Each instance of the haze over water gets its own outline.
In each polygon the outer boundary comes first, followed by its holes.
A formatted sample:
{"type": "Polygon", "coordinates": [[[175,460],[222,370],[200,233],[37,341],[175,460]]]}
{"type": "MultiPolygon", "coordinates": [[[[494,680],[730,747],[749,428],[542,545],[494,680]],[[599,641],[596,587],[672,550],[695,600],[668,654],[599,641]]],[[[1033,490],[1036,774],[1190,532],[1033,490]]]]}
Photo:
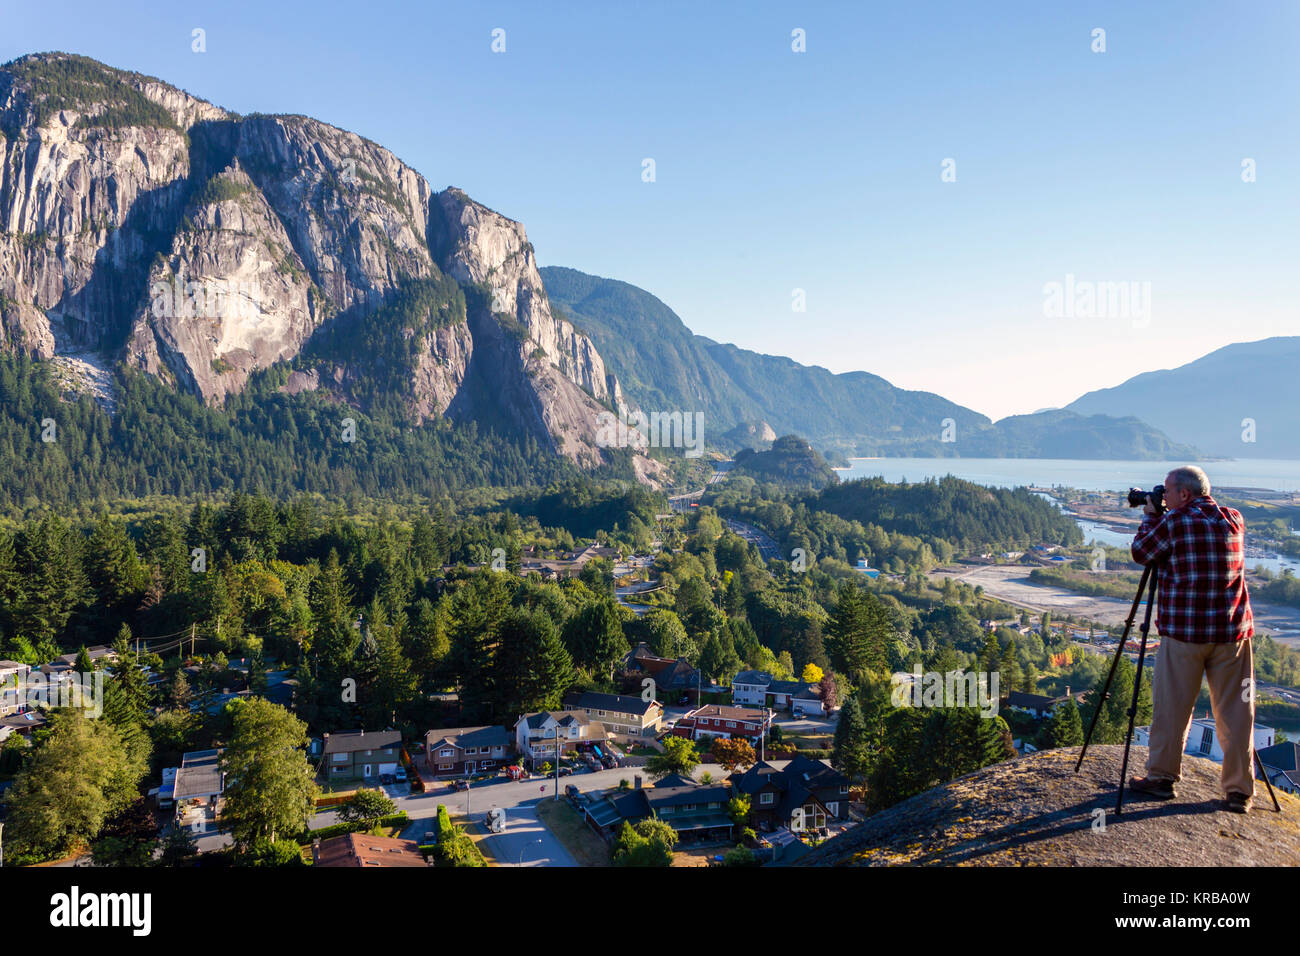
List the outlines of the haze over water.
{"type": "MultiPolygon", "coordinates": [[[[881,476],[892,482],[905,480],[913,482],[949,475],[980,484],[998,487],[1047,487],[1064,486],[1083,490],[1121,492],[1136,485],[1147,489],[1162,482],[1168,471],[1188,462],[1006,458],[996,459],[970,458],[854,458],[849,469],[836,470],[841,480],[881,476]]],[[[1213,487],[1258,488],[1279,491],[1300,491],[1300,460],[1245,459],[1202,463],[1213,487]]]]}

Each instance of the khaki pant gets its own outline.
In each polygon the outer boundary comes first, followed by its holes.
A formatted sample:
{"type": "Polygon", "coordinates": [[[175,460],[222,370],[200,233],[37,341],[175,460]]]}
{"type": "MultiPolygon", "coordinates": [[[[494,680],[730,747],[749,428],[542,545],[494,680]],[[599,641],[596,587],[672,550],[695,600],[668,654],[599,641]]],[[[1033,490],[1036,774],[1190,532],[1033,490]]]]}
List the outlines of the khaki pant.
{"type": "Polygon", "coordinates": [[[1194,707],[1204,675],[1207,679],[1218,739],[1224,754],[1221,781],[1224,796],[1231,792],[1254,796],[1253,751],[1254,708],[1253,681],[1253,650],[1250,638],[1228,643],[1190,643],[1166,637],[1161,643],[1154,674],[1153,709],[1147,769],[1150,779],[1178,781],[1194,707]]]}

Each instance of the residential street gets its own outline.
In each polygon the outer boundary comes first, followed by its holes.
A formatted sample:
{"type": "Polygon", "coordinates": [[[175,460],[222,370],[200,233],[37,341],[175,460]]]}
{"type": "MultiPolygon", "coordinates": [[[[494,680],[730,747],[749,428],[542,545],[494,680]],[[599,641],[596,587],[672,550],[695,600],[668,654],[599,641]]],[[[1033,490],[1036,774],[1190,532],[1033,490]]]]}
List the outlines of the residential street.
{"type": "MultiPolygon", "coordinates": [[[[425,793],[409,794],[405,785],[382,787],[412,822],[401,835],[420,842],[431,828],[439,804],[446,805],[455,822],[463,825],[466,819],[482,824],[495,807],[505,811],[505,830],[483,837],[479,846],[497,859],[499,865],[550,866],[574,866],[579,865],[537,817],[535,808],[540,799],[554,799],[556,791],[555,778],[534,777],[526,781],[513,782],[502,776],[462,791],[454,791],[448,785],[425,793]]],[[[560,778],[559,792],[562,800],[565,787],[572,783],[584,792],[615,788],[623,778],[631,783],[637,773],[645,774],[641,768],[625,767],[593,773],[574,774],[560,778]]],[[[318,829],[339,822],[337,810],[319,811],[310,822],[311,829],[318,829]]],[[[709,771],[716,780],[725,777],[725,771],[718,764],[702,764],[696,769],[695,777],[709,771]]],[[[783,767],[788,761],[768,761],[778,768],[783,767]]]]}

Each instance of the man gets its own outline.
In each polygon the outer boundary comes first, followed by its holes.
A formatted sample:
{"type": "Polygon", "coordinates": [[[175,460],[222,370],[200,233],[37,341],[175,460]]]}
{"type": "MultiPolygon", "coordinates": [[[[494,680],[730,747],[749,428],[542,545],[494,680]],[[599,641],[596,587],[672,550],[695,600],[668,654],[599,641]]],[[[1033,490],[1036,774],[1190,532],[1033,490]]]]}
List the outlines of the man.
{"type": "Polygon", "coordinates": [[[1154,677],[1153,710],[1146,777],[1130,779],[1131,788],[1165,800],[1174,797],[1193,709],[1204,675],[1208,680],[1217,733],[1224,753],[1221,784],[1229,811],[1248,813],[1255,793],[1252,763],[1254,718],[1253,619],[1244,573],[1244,522],[1239,511],[1219,506],[1211,496],[1208,477],[1198,466],[1176,468],[1165,477],[1165,500],[1168,510],[1160,516],[1148,499],[1143,520],[1131,548],[1134,560],[1143,565],[1158,564],[1157,629],[1162,639],[1154,677]]]}

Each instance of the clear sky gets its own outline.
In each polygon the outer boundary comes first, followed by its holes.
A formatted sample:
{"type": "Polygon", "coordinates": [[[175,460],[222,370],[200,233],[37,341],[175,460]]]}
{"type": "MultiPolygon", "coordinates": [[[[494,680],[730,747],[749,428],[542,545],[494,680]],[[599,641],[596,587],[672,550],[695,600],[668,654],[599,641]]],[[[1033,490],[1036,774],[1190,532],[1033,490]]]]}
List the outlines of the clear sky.
{"type": "Polygon", "coordinates": [[[437,189],[452,185],[526,225],[540,261],[626,280],[657,294],[700,334],[837,371],[868,369],[903,387],[934,391],[995,418],[1061,404],[1142,371],[1182,364],[1224,344],[1300,332],[1300,4],[1293,2],[924,3],[475,2],[234,2],[191,4],[65,0],[49,4],[6,2],[0,5],[0,59],[57,48],[157,76],[234,111],[305,113],[371,137],[424,174],[437,189]],[[1047,316],[1044,285],[1088,282],[1151,283],[1144,315],[1047,316]],[[194,28],[206,30],[206,53],[191,51],[194,28]],[[1242,160],[1255,160],[1256,182],[1242,182],[1242,160]],[[806,53],[791,50],[794,29],[806,31],[806,53]],[[956,182],[940,179],[945,159],[955,160],[956,182]],[[505,53],[491,50],[495,28],[505,30],[505,53]],[[1105,53],[1093,52],[1095,28],[1105,29],[1105,53]],[[655,160],[655,182],[642,181],[645,158],[655,160]],[[792,309],[795,288],[805,290],[806,312],[792,309]]]}

